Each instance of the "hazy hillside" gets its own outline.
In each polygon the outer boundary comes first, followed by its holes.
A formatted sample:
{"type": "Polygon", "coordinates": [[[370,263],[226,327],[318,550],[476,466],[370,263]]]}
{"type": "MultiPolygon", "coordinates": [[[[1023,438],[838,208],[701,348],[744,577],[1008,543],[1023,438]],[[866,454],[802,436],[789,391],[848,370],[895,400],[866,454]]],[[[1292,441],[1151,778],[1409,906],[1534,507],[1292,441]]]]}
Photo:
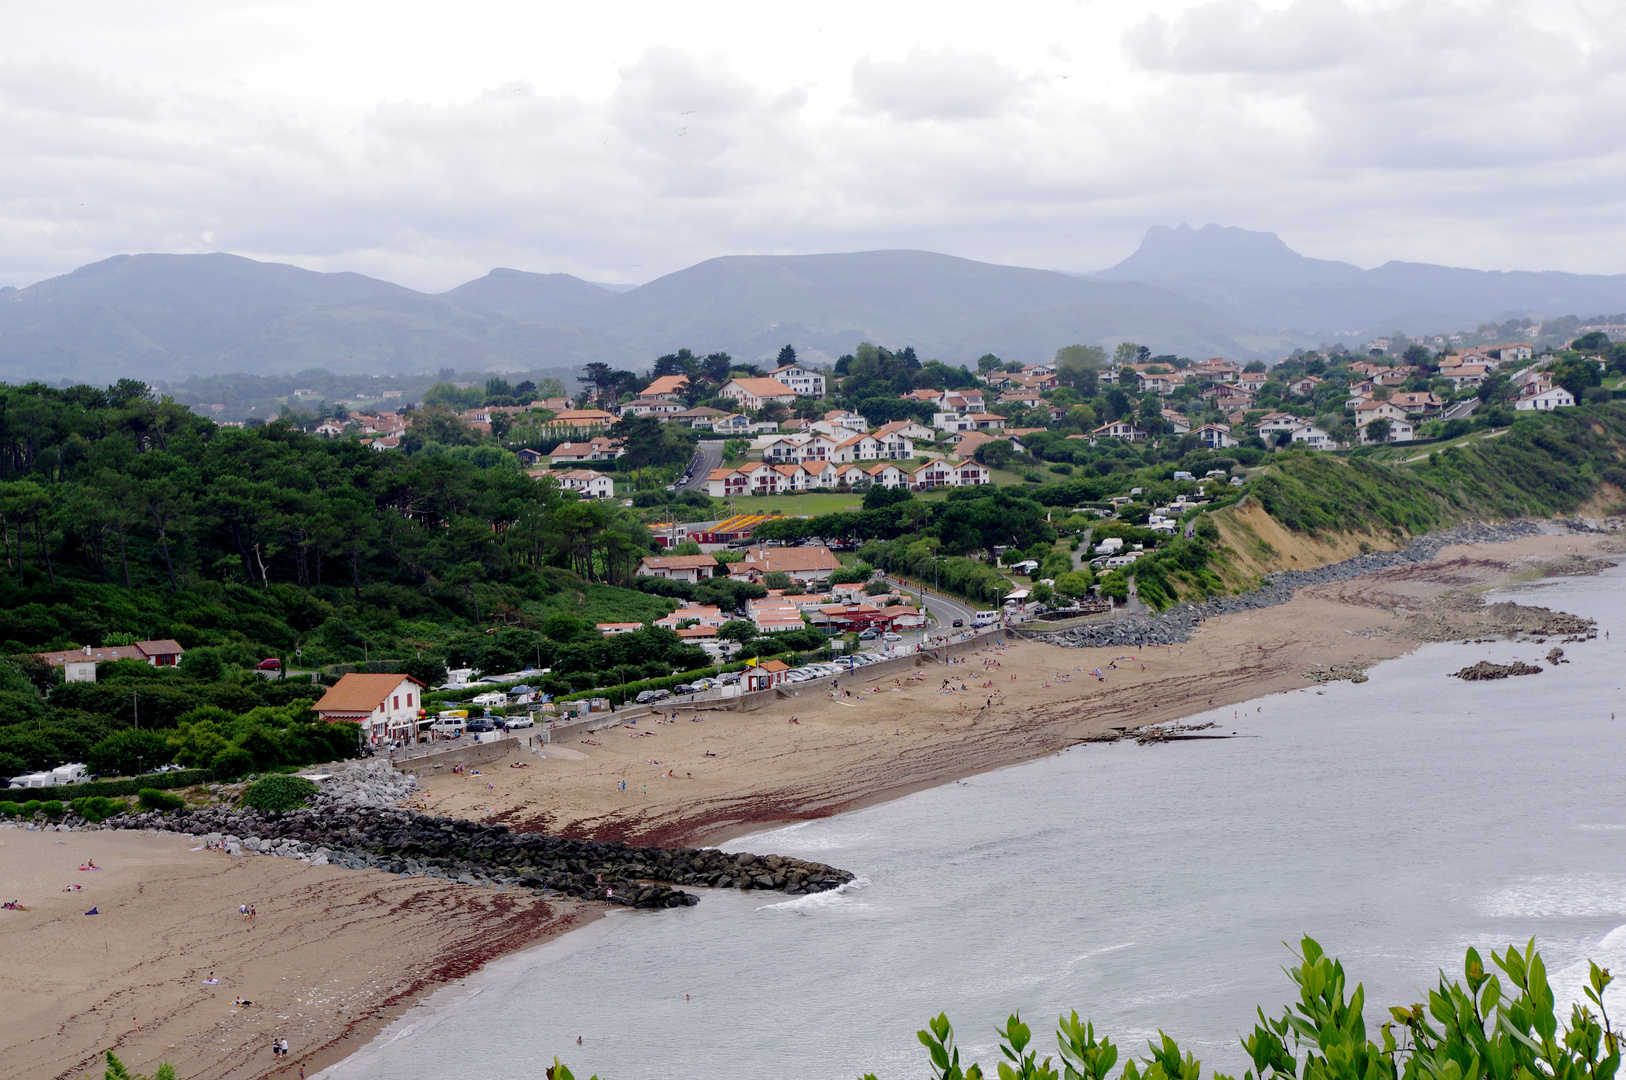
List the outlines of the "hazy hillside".
{"type": "Polygon", "coordinates": [[[589,311],[616,296],[617,291],[563,273],[543,274],[503,268],[491,270],[485,277],[468,282],[441,295],[445,298],[466,307],[502,315],[514,320],[574,325],[587,316],[589,311]]]}
{"type": "Polygon", "coordinates": [[[590,310],[588,327],[651,355],[679,343],[703,352],[721,349],[748,359],[769,354],[788,342],[839,356],[864,339],[894,346],[913,345],[922,356],[967,363],[988,352],[1023,361],[1048,358],[1062,345],[1135,339],[1159,350],[1206,355],[1252,352],[1250,329],[1203,306],[1158,288],[1092,281],[1054,272],[995,265],[917,250],[800,256],[742,256],[713,259],[663,277],[590,310]]]}
{"type": "Polygon", "coordinates": [[[564,328],[521,321],[356,274],[324,274],[222,254],[118,256],[20,290],[0,291],[0,380],[67,379],[104,383],[123,377],[156,380],[223,372],[287,373],[318,367],[349,374],[412,372],[449,367],[466,370],[572,367],[596,359],[624,365],[639,360],[604,338],[564,328]]]}
{"type": "Polygon", "coordinates": [[[623,367],[645,367],[657,355],[682,347],[752,359],[773,353],[788,342],[805,352],[838,356],[867,339],[955,362],[968,362],[987,352],[1022,361],[1048,358],[1063,344],[1133,339],[1163,350],[1199,355],[1273,352],[1293,341],[1260,333],[1185,297],[1143,284],[1110,282],[911,251],[714,259],[622,293],[566,275],[500,269],[436,297],[354,274],[324,274],[227,255],[138,255],[106,260],[28,288],[0,293],[0,380],[65,379],[105,382],[124,376],[154,380],[233,371],[280,374],[321,367],[336,374],[551,369],[599,360],[623,367]]]}
{"type": "Polygon", "coordinates": [[[1394,262],[1373,270],[1302,257],[1272,234],[1232,228],[1150,229],[1138,252],[1109,270],[1085,276],[997,265],[916,250],[794,256],[740,256],[712,259],[623,292],[566,275],[499,269],[440,295],[430,295],[357,274],[325,274],[223,254],[118,256],[20,290],[0,290],[0,381],[69,380],[105,383],[126,376],[152,381],[228,372],[280,375],[318,367],[339,375],[571,369],[595,360],[637,370],[678,347],[757,360],[790,343],[806,355],[839,356],[865,339],[960,364],[990,352],[1011,360],[1044,360],[1065,344],[1137,341],[1160,353],[1267,358],[1344,334],[1459,329],[1516,314],[1551,316],[1626,310],[1626,278],[1549,273],[1494,273],[1394,262]]]}
{"type": "Polygon", "coordinates": [[[1204,303],[1240,322],[1266,327],[1285,328],[1312,336],[1402,330],[1412,333],[1447,331],[1517,316],[1589,315],[1626,309],[1626,275],[1583,275],[1554,272],[1489,272],[1427,264],[1392,262],[1368,271],[1346,263],[1306,258],[1291,250],[1277,235],[1209,224],[1201,228],[1155,226],[1148,231],[1139,250],[1114,267],[1090,276],[1096,280],[1151,283],[1204,303]]]}

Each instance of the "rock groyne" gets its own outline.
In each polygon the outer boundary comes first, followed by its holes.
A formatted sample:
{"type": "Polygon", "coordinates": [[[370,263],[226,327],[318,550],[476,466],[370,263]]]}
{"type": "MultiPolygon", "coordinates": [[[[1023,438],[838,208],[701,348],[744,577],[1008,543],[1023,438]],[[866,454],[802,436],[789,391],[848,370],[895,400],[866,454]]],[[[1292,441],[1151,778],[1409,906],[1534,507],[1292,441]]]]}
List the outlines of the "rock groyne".
{"type": "Polygon", "coordinates": [[[396,802],[417,787],[417,779],[377,762],[347,766],[323,780],[312,806],[284,813],[266,812],[225,804],[165,813],[153,811],[118,814],[95,826],[71,816],[52,828],[63,830],[96,829],[152,830],[194,835],[234,856],[289,857],[310,863],[441,878],[469,885],[522,888],[640,908],[688,907],[699,901],[684,886],[776,891],[792,895],[829,891],[854,879],[852,874],[830,866],[777,855],[729,854],[717,849],[667,848],[513,832],[506,825],[427,815],[397,808],[396,802]]]}

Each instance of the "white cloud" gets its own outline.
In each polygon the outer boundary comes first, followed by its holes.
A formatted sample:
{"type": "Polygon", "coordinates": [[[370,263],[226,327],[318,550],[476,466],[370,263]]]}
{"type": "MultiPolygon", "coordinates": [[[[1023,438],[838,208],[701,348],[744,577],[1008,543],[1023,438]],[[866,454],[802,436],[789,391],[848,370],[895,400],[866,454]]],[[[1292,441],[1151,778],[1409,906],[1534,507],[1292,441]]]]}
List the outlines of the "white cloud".
{"type": "Polygon", "coordinates": [[[1002,116],[1014,105],[1024,89],[1024,80],[990,55],[914,48],[904,60],[895,62],[862,58],[854,65],[852,81],[854,103],[860,110],[905,121],[981,119],[1002,116]]]}
{"type": "Polygon", "coordinates": [[[574,14],[500,2],[458,13],[417,3],[199,1],[151,24],[111,1],[66,15],[44,5],[21,14],[0,46],[0,283],[23,284],[121,251],[221,249],[323,269],[355,269],[426,288],[446,288],[499,264],[637,282],[718,254],[921,247],[1003,262],[1086,270],[1121,259],[1148,224],[1211,220],[1276,231],[1305,253],[1371,265],[1391,257],[1491,267],[1620,271],[1626,162],[1615,135],[1626,98],[1626,0],[1594,0],[1561,8],[1528,0],[1170,0],[1147,8],[1040,0],[990,21],[984,7],[943,5],[924,30],[916,12],[841,1],[791,13],[728,2],[700,13],[650,1],[574,14]]]}

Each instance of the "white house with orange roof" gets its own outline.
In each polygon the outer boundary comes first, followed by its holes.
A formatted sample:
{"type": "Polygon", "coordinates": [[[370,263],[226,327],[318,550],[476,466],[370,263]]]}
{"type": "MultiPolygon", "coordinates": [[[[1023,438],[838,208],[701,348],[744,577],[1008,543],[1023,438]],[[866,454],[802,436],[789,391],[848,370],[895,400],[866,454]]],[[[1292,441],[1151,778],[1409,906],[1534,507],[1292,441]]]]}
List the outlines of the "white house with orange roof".
{"type": "Polygon", "coordinates": [[[889,463],[882,463],[864,469],[871,485],[877,485],[889,488],[894,488],[908,485],[910,475],[896,465],[889,463]]]}
{"type": "Polygon", "coordinates": [[[757,411],[767,404],[775,402],[789,405],[798,397],[795,391],[775,378],[737,378],[728,380],[718,392],[719,396],[736,402],[746,411],[757,411]]]}
{"type": "Polygon", "coordinates": [[[798,396],[817,398],[824,398],[826,390],[826,376],[822,370],[797,363],[776,367],[769,376],[790,388],[798,396]]]}
{"type": "Polygon", "coordinates": [[[682,392],[688,385],[688,377],[683,374],[659,376],[642,390],[639,396],[646,398],[662,398],[675,401],[679,399],[682,392]]]}
{"type": "Polygon", "coordinates": [[[837,428],[843,428],[854,433],[862,433],[870,430],[870,425],[867,419],[861,415],[850,410],[839,409],[826,412],[821,420],[837,428]]]}
{"type": "Polygon", "coordinates": [[[394,674],[347,673],[311,707],[324,721],[352,721],[360,725],[363,740],[372,745],[399,740],[409,740],[414,738],[424,684],[410,676],[394,674]]]}

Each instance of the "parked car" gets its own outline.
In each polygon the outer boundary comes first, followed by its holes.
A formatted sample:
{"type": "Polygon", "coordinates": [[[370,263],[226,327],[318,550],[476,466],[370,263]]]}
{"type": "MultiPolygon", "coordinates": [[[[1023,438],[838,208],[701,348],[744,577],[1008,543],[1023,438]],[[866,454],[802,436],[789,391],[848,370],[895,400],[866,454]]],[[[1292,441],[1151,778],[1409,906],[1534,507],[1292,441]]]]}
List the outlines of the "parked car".
{"type": "Polygon", "coordinates": [[[679,684],[673,688],[674,695],[685,695],[697,692],[697,687],[687,684],[679,684]]]}
{"type": "Polygon", "coordinates": [[[527,715],[507,717],[505,723],[505,728],[510,729],[530,728],[535,726],[535,721],[531,716],[527,715]]]}
{"type": "Polygon", "coordinates": [[[902,635],[892,632],[888,632],[883,635],[883,640],[890,642],[901,642],[903,639],[902,635]]]}
{"type": "Polygon", "coordinates": [[[671,696],[669,691],[665,690],[646,690],[638,694],[635,699],[636,704],[648,704],[662,700],[671,696]]]}
{"type": "Polygon", "coordinates": [[[865,641],[872,641],[877,639],[880,635],[879,631],[872,629],[866,629],[859,634],[859,639],[865,641]]]}
{"type": "Polygon", "coordinates": [[[276,671],[281,669],[281,661],[277,658],[267,658],[257,664],[257,670],[265,670],[276,671]]]}
{"type": "Polygon", "coordinates": [[[468,721],[465,730],[470,733],[476,733],[491,732],[496,730],[496,726],[492,720],[484,718],[479,718],[468,721]]]}

